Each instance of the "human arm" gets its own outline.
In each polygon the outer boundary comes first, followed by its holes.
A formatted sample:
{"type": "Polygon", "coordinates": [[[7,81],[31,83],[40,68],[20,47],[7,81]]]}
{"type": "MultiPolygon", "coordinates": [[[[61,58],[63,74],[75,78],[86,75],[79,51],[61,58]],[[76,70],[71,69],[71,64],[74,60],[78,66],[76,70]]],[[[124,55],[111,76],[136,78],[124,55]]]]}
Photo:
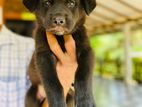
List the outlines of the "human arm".
{"type": "MultiPolygon", "coordinates": [[[[78,66],[76,58],[76,48],[75,43],[73,39],[72,35],[64,35],[64,37],[66,52],[64,53],[60,47],[60,46],[57,41],[55,37],[55,36],[48,32],[47,33],[47,40],[49,44],[51,51],[54,53],[58,60],[56,68],[58,77],[62,85],[64,90],[64,93],[65,99],[70,88],[72,83],[74,80],[75,73],[78,66]]],[[[43,107],[47,107],[47,102],[46,100],[43,104],[43,107]]]]}

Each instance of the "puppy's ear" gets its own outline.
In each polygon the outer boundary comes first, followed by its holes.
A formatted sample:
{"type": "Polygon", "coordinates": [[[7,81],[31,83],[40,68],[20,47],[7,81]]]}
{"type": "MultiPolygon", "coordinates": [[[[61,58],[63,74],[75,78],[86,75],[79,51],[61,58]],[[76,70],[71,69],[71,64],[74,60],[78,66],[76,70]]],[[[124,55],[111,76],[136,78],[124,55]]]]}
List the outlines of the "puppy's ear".
{"type": "Polygon", "coordinates": [[[23,3],[27,9],[28,9],[32,12],[35,10],[39,2],[39,0],[23,0],[23,3]]]}
{"type": "Polygon", "coordinates": [[[96,6],[96,0],[81,0],[81,2],[86,13],[88,15],[93,11],[96,6]]]}

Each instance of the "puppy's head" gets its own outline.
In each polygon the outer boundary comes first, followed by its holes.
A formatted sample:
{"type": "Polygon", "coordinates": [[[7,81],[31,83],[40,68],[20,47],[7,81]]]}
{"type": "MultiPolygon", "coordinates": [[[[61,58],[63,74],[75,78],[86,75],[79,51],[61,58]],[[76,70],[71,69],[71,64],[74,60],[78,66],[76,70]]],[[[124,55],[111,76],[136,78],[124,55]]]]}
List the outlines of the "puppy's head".
{"type": "Polygon", "coordinates": [[[23,0],[24,5],[32,12],[34,12],[37,18],[37,19],[41,26],[42,26],[50,32],[57,35],[62,35],[72,33],[79,24],[83,24],[85,22],[80,20],[83,20],[85,16],[85,12],[88,15],[92,12],[96,5],[96,0],[23,0]]]}

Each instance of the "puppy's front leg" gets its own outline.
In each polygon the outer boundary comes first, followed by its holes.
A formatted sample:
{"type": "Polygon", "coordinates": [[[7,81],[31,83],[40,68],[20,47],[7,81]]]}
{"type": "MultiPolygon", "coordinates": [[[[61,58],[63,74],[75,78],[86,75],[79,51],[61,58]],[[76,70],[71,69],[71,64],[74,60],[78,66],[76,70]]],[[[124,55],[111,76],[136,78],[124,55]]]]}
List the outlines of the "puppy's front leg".
{"type": "Polygon", "coordinates": [[[53,57],[55,56],[53,56],[48,53],[44,52],[45,53],[38,53],[36,57],[37,57],[37,63],[39,71],[41,78],[42,81],[44,86],[48,101],[49,105],[49,107],[66,107],[64,100],[63,89],[59,81],[56,73],[56,69],[54,65],[55,63],[54,64],[54,59],[53,57]]]}
{"type": "Polygon", "coordinates": [[[93,101],[92,85],[92,72],[93,60],[92,62],[93,55],[91,49],[92,48],[88,48],[88,49],[82,51],[80,56],[78,60],[79,65],[78,68],[75,79],[75,95],[76,107],[95,107],[94,100],[93,101]]]}
{"type": "Polygon", "coordinates": [[[59,81],[56,71],[56,59],[52,52],[50,51],[49,46],[47,43],[46,35],[44,31],[46,30],[39,29],[36,36],[35,41],[36,39],[36,48],[35,55],[36,63],[35,61],[36,68],[40,76],[40,78],[43,84],[46,94],[48,101],[49,107],[66,107],[66,104],[64,98],[63,90],[62,86],[59,81]]]}

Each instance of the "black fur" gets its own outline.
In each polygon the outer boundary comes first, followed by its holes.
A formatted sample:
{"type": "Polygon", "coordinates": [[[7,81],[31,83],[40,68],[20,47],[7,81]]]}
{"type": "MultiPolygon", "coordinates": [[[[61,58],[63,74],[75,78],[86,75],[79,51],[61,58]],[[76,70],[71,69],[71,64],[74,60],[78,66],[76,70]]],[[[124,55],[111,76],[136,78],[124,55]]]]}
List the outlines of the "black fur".
{"type": "Polygon", "coordinates": [[[82,4],[85,10],[85,11],[87,14],[88,15],[93,11],[96,6],[96,1],[94,0],[82,0],[82,4]]]}
{"type": "Polygon", "coordinates": [[[32,12],[35,10],[39,2],[39,0],[23,0],[23,4],[32,12]]]}
{"type": "MultiPolygon", "coordinates": [[[[38,107],[38,105],[32,106],[32,102],[30,101],[35,101],[35,96],[37,94],[37,90],[32,87],[36,87],[40,84],[42,84],[43,85],[46,93],[49,105],[49,107],[67,107],[67,105],[64,99],[63,90],[63,88],[57,76],[56,69],[56,65],[57,59],[50,49],[47,41],[46,36],[45,30],[47,30],[55,35],[63,51],[65,51],[63,37],[60,35],[68,34],[72,34],[76,44],[76,51],[78,66],[75,77],[75,81],[74,85],[75,91],[75,107],[95,107],[92,91],[92,79],[93,55],[92,50],[89,43],[88,37],[86,33],[86,30],[84,26],[85,18],[85,12],[89,15],[93,10],[95,8],[96,4],[95,0],[23,0],[23,1],[25,5],[30,11],[34,12],[37,18],[38,25],[35,32],[35,40],[36,48],[31,61],[29,69],[29,74],[32,85],[29,91],[28,91],[26,99],[32,98],[33,96],[33,100],[26,100],[26,107],[34,107],[38,107]],[[56,29],[56,27],[63,28],[61,29],[56,29]]],[[[38,98],[36,101],[38,104],[38,98]]]]}
{"type": "Polygon", "coordinates": [[[26,107],[29,107],[30,104],[30,107],[40,107],[40,100],[37,99],[37,94],[36,94],[38,90],[37,87],[38,86],[31,86],[26,95],[26,99],[25,104],[26,107]]]}

